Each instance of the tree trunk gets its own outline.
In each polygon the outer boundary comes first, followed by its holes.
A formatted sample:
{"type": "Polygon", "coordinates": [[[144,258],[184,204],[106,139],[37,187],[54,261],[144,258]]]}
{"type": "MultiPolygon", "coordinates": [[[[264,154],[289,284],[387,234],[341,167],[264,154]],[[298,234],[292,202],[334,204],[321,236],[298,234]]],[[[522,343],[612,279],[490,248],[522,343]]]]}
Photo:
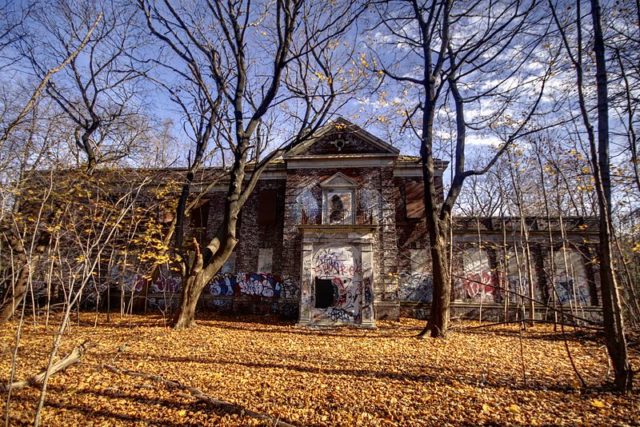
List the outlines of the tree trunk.
{"type": "Polygon", "coordinates": [[[17,308],[27,294],[30,274],[36,269],[40,258],[45,249],[45,245],[48,240],[48,235],[41,237],[35,249],[36,253],[29,259],[27,252],[20,238],[11,233],[8,238],[8,242],[16,256],[17,260],[22,266],[15,282],[9,289],[9,291],[4,298],[3,304],[0,310],[0,323],[4,323],[10,320],[13,316],[17,308]]]}
{"type": "Polygon", "coordinates": [[[244,179],[245,159],[238,158],[232,171],[230,185],[225,206],[225,218],[217,236],[212,239],[203,251],[196,237],[192,239],[195,256],[183,279],[183,288],[181,292],[180,304],[174,318],[173,325],[174,329],[183,329],[195,326],[195,315],[197,303],[204,288],[220,269],[231,255],[237,243],[236,232],[238,216],[243,202],[240,196],[242,192],[242,183],[244,179]]]}
{"type": "Polygon", "coordinates": [[[614,381],[616,389],[629,392],[632,388],[633,373],[629,359],[625,334],[625,329],[620,296],[616,281],[612,252],[612,236],[613,230],[611,218],[611,184],[609,159],[608,88],[604,37],[601,25],[601,8],[598,0],[591,0],[591,14],[594,31],[594,48],[596,68],[597,101],[598,123],[598,138],[597,155],[593,155],[593,146],[592,151],[600,217],[600,240],[599,245],[601,261],[601,284],[606,347],[614,367],[615,377],[614,381]]]}
{"type": "Polygon", "coordinates": [[[440,229],[441,233],[431,247],[433,274],[433,297],[429,323],[428,327],[431,337],[444,337],[448,330],[450,315],[451,287],[451,279],[449,269],[449,264],[447,242],[443,235],[444,230],[440,229]]]}
{"type": "Polygon", "coordinates": [[[29,267],[26,262],[25,262],[19,275],[18,279],[9,290],[8,294],[7,294],[2,308],[0,311],[0,323],[4,323],[10,320],[14,316],[15,311],[26,295],[28,287],[29,267]]]}
{"type": "Polygon", "coordinates": [[[198,301],[201,294],[208,281],[204,278],[204,271],[199,272],[184,279],[180,300],[180,304],[175,316],[173,326],[176,329],[184,329],[196,326],[195,318],[195,314],[198,301]]]}

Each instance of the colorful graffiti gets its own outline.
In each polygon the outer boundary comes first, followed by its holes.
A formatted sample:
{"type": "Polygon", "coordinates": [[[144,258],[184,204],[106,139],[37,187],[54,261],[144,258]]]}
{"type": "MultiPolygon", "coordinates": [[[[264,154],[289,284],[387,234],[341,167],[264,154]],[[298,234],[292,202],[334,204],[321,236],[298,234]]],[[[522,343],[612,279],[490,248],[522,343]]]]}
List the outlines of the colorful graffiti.
{"type": "Polygon", "coordinates": [[[228,273],[217,275],[210,283],[208,287],[210,294],[217,296],[238,296],[243,295],[256,296],[268,298],[296,300],[299,294],[299,288],[295,282],[289,278],[283,278],[277,275],[266,273],[239,273],[235,275],[228,273]]]}
{"type": "MultiPolygon", "coordinates": [[[[312,320],[316,322],[327,322],[338,323],[343,322],[356,323],[362,320],[363,313],[370,317],[373,312],[373,292],[371,287],[370,278],[362,278],[363,269],[360,260],[360,252],[352,246],[336,246],[320,248],[313,257],[306,260],[304,264],[316,280],[330,280],[333,294],[330,305],[316,306],[316,299],[311,306],[316,308],[312,313],[312,320]]],[[[316,286],[314,293],[319,291],[317,281],[314,286],[316,286]]],[[[303,314],[305,314],[305,305],[303,301],[303,314]]],[[[315,298],[319,297],[314,294],[315,298]]]]}
{"type": "Polygon", "coordinates": [[[555,287],[558,300],[561,304],[567,304],[574,303],[582,305],[588,305],[590,301],[590,296],[588,286],[583,282],[574,282],[574,280],[570,278],[563,278],[565,279],[557,282],[555,287]]]}
{"type": "MultiPolygon", "coordinates": [[[[363,308],[361,302],[362,289],[363,283],[354,281],[350,278],[341,277],[334,277],[331,281],[334,295],[332,303],[330,307],[315,310],[313,314],[313,320],[317,321],[328,320],[335,322],[349,322],[351,323],[360,321],[363,308]]],[[[370,289],[368,293],[371,302],[367,306],[365,302],[365,307],[372,306],[372,294],[370,289]]],[[[365,291],[365,299],[367,298],[365,291]]]]}
{"type": "Polygon", "coordinates": [[[555,290],[558,301],[562,304],[571,304],[590,305],[590,295],[585,266],[585,260],[582,254],[573,248],[556,252],[554,256],[555,270],[555,290]]]}
{"type": "Polygon", "coordinates": [[[178,293],[181,289],[181,279],[177,277],[172,276],[161,273],[150,285],[148,281],[150,280],[139,274],[134,274],[127,280],[122,282],[122,290],[128,293],[134,292],[135,293],[142,293],[146,285],[149,284],[149,291],[151,293],[178,293]]]}
{"type": "Polygon", "coordinates": [[[431,276],[423,273],[410,273],[404,272],[399,275],[400,280],[399,287],[399,301],[431,303],[433,299],[433,280],[431,276]]]}
{"type": "Polygon", "coordinates": [[[109,276],[112,283],[116,283],[119,288],[124,292],[129,293],[133,292],[138,293],[142,292],[146,283],[146,281],[142,275],[130,270],[121,270],[118,265],[114,265],[109,272],[109,276]]]}
{"type": "Polygon", "coordinates": [[[280,281],[271,274],[254,273],[252,274],[238,275],[237,283],[240,293],[247,295],[260,296],[270,298],[279,298],[282,290],[280,281]]]}
{"type": "Polygon", "coordinates": [[[482,272],[466,274],[463,283],[463,289],[465,294],[465,298],[477,302],[497,302],[498,290],[493,275],[489,272],[484,271],[482,272]]]}
{"type": "Polygon", "coordinates": [[[351,276],[362,273],[362,267],[361,263],[354,260],[353,248],[349,247],[341,247],[337,248],[327,248],[321,249],[316,253],[313,271],[316,277],[320,277],[351,276]]]}
{"type": "Polygon", "coordinates": [[[208,287],[211,294],[215,296],[234,296],[234,288],[236,285],[236,280],[235,275],[229,273],[217,274],[210,283],[208,287]]]}
{"type": "Polygon", "coordinates": [[[356,320],[355,318],[356,316],[354,313],[342,308],[332,307],[327,310],[327,314],[331,321],[336,322],[352,322],[356,320]]]}
{"type": "Polygon", "coordinates": [[[151,285],[151,293],[178,293],[181,289],[181,283],[180,279],[175,277],[167,276],[160,275],[151,285]]]}

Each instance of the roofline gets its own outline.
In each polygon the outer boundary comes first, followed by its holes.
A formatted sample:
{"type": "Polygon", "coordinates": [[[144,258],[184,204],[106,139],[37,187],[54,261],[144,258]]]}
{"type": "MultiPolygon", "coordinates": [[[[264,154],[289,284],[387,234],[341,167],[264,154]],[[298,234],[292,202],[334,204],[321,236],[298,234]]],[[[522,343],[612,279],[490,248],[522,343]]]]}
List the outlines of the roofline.
{"type": "Polygon", "coordinates": [[[340,125],[345,126],[348,130],[366,141],[371,143],[386,151],[384,154],[392,154],[396,156],[400,154],[400,150],[357,125],[341,117],[339,117],[334,120],[329,121],[319,129],[306,141],[290,150],[290,151],[283,156],[285,160],[293,157],[297,157],[296,154],[303,151],[311,146],[319,140],[323,136],[332,131],[340,130],[336,129],[336,125],[340,125]]]}

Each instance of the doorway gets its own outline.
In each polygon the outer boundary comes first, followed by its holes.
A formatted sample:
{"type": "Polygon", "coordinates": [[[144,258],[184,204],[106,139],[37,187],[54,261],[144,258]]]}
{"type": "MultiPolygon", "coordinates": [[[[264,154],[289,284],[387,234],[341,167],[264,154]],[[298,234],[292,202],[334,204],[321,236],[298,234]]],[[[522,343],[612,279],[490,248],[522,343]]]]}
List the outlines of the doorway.
{"type": "Polygon", "coordinates": [[[325,279],[315,278],[315,308],[328,308],[334,305],[334,286],[331,279],[325,279]]]}

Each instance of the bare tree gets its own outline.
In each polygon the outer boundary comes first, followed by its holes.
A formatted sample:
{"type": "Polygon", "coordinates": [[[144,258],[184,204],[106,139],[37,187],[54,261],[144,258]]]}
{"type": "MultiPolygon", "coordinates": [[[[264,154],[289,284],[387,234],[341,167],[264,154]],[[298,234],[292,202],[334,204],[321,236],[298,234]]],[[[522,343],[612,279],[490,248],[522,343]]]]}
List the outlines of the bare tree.
{"type": "Polygon", "coordinates": [[[145,70],[143,63],[134,65],[131,56],[145,44],[136,21],[137,11],[130,5],[108,0],[97,2],[90,1],[72,2],[65,0],[58,0],[50,4],[42,5],[33,11],[32,35],[22,48],[38,77],[44,76],[51,63],[59,63],[61,58],[69,57],[68,66],[53,78],[48,78],[45,85],[47,94],[55,101],[70,121],[73,131],[71,150],[82,154],[86,159],[86,169],[91,173],[99,163],[113,163],[131,154],[133,144],[139,142],[141,122],[138,118],[140,112],[139,101],[135,98],[139,91],[139,78],[145,70]],[[102,18],[95,24],[88,40],[83,40],[83,35],[94,21],[96,16],[102,18]],[[80,54],[70,55],[84,44],[87,48],[80,54]]]}
{"type": "MultiPolygon", "coordinates": [[[[377,9],[380,22],[375,31],[383,30],[386,38],[381,45],[392,43],[400,47],[399,52],[391,57],[387,54],[378,53],[374,66],[380,74],[406,89],[420,101],[404,110],[403,123],[419,141],[423,172],[426,219],[429,236],[434,290],[430,319],[421,336],[430,331],[433,337],[444,336],[448,330],[451,294],[450,256],[448,250],[452,210],[466,178],[486,173],[515,140],[531,132],[527,125],[537,110],[550,71],[544,67],[535,74],[526,73],[524,64],[539,63],[538,48],[547,30],[544,19],[536,13],[537,1],[511,1],[501,4],[498,12],[483,2],[429,1],[381,2],[377,9]],[[490,129],[495,131],[501,143],[490,160],[480,169],[465,169],[465,149],[468,131],[491,133],[490,129]],[[437,155],[443,151],[438,145],[438,132],[453,136],[455,141],[452,153],[452,179],[444,201],[436,177],[437,155]],[[454,111],[453,130],[440,122],[440,112],[448,109],[454,111]],[[514,114],[515,100],[525,96],[533,100],[514,114]],[[469,108],[489,110],[489,114],[472,115],[468,113],[469,108]]],[[[553,58],[553,51],[543,53],[553,58]]]]}
{"type": "Polygon", "coordinates": [[[195,325],[195,308],[203,289],[227,260],[237,243],[236,229],[239,213],[269,162],[301,142],[323,123],[337,106],[339,96],[352,91],[358,86],[344,78],[346,60],[336,47],[337,39],[344,34],[366,5],[349,1],[330,2],[317,4],[300,0],[279,0],[274,3],[242,1],[221,2],[201,1],[190,4],[166,1],[140,0],[139,5],[146,17],[148,27],[172,58],[157,64],[174,73],[182,83],[178,86],[162,83],[182,112],[193,148],[187,157],[188,167],[176,213],[175,246],[183,261],[183,283],[179,307],[174,320],[174,328],[185,328],[195,325]],[[211,155],[212,144],[222,165],[227,171],[228,186],[224,210],[224,221],[211,241],[201,247],[197,241],[183,243],[184,221],[194,176],[211,155]],[[270,131],[277,120],[290,136],[276,141],[270,131]]]}
{"type": "Polygon", "coordinates": [[[606,346],[614,368],[616,389],[628,392],[632,387],[633,373],[628,355],[620,291],[618,287],[613,250],[615,235],[612,218],[612,193],[610,155],[610,146],[608,80],[607,68],[608,64],[602,21],[602,10],[599,0],[591,0],[589,14],[592,24],[593,49],[595,70],[595,111],[590,108],[589,99],[586,94],[588,90],[585,72],[585,50],[584,43],[582,5],[578,0],[575,5],[575,18],[566,21],[559,15],[557,3],[549,0],[549,6],[561,38],[566,53],[574,69],[576,78],[577,100],[580,111],[580,117],[586,133],[590,151],[591,168],[594,177],[600,220],[599,243],[600,273],[606,346]],[[571,41],[569,35],[570,27],[575,31],[575,45],[571,41]],[[597,129],[592,122],[594,118],[597,122],[597,129]]]}

